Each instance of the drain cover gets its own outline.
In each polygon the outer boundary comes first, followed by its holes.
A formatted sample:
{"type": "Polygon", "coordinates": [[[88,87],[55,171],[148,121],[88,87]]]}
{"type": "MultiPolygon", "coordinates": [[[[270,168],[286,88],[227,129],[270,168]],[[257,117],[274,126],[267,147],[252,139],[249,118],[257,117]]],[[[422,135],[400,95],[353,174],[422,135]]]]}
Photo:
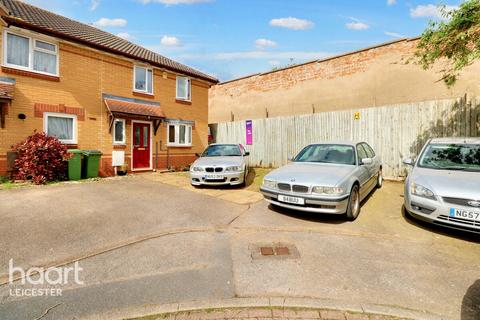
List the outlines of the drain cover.
{"type": "Polygon", "coordinates": [[[289,258],[293,258],[295,259],[300,257],[297,248],[293,244],[277,243],[272,243],[268,244],[252,244],[249,246],[250,248],[252,259],[277,258],[275,259],[289,258]]]}

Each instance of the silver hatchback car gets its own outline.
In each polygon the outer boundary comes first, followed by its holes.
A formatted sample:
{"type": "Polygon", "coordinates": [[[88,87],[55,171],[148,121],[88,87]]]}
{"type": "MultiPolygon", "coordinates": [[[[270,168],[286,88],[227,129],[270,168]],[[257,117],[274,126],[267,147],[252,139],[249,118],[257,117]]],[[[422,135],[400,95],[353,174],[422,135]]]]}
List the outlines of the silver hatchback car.
{"type": "Polygon", "coordinates": [[[407,212],[412,216],[431,223],[457,229],[480,233],[480,138],[437,138],[427,142],[420,154],[417,161],[408,158],[403,162],[414,167],[406,179],[405,188],[405,198],[404,205],[407,212]]]}
{"type": "Polygon", "coordinates": [[[274,205],[291,209],[308,212],[334,214],[345,214],[349,220],[355,220],[360,212],[360,202],[376,187],[382,187],[382,166],[380,158],[366,142],[330,142],[310,145],[304,148],[289,164],[271,172],[265,176],[261,191],[266,201],[274,205]]]}
{"type": "Polygon", "coordinates": [[[190,178],[192,186],[211,185],[244,185],[248,176],[249,164],[248,158],[249,154],[241,144],[213,144],[208,147],[190,167],[190,178]]]}

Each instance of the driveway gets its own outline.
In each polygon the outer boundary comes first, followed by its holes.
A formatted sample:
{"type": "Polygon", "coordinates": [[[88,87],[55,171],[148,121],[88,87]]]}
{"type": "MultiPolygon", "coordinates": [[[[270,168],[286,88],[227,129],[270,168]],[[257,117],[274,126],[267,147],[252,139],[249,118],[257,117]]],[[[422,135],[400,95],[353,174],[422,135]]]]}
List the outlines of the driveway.
{"type": "Polygon", "coordinates": [[[83,183],[0,191],[0,278],[7,281],[9,260],[22,267],[68,265],[78,260],[83,270],[81,275],[84,285],[70,283],[65,286],[61,297],[18,298],[10,296],[9,289],[20,285],[0,286],[0,319],[34,319],[48,311],[42,319],[79,319],[132,310],[139,307],[193,301],[216,301],[238,297],[249,298],[280,297],[328,299],[332,301],[393,306],[423,311],[447,319],[477,319],[480,303],[476,294],[480,276],[480,246],[475,236],[447,231],[415,222],[402,216],[402,184],[387,183],[364,203],[360,217],[353,223],[332,217],[301,214],[286,210],[273,211],[263,200],[246,206],[161,183],[148,176],[140,175],[105,180],[95,183],[83,183]],[[289,247],[287,255],[259,255],[258,247],[289,247]]]}

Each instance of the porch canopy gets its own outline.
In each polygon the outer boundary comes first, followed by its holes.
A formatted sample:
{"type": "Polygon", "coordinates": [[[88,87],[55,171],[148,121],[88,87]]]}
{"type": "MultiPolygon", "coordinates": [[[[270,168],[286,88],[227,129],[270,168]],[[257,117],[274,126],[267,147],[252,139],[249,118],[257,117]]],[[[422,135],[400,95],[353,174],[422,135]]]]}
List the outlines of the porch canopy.
{"type": "Polygon", "coordinates": [[[15,80],[13,79],[0,77],[0,127],[3,128],[5,127],[5,121],[7,109],[14,97],[15,84],[15,80]]]}
{"type": "Polygon", "coordinates": [[[110,114],[110,133],[115,119],[116,118],[128,118],[148,120],[153,122],[154,134],[156,134],[160,124],[166,117],[160,106],[160,103],[129,98],[113,96],[104,94],[103,96],[105,104],[110,114]]]}

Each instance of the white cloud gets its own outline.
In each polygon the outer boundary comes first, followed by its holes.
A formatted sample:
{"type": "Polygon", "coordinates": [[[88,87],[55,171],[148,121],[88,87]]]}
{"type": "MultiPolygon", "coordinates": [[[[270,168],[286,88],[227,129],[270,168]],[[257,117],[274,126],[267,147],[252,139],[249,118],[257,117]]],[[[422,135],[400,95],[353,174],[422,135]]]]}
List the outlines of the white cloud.
{"type": "Polygon", "coordinates": [[[387,0],[387,3],[389,6],[394,5],[396,4],[397,0],[387,0]]]}
{"type": "Polygon", "coordinates": [[[385,31],[384,34],[391,37],[396,38],[405,38],[405,36],[401,34],[398,33],[385,31]]]}
{"type": "Polygon", "coordinates": [[[177,47],[182,46],[181,42],[177,37],[164,35],[161,39],[161,44],[165,46],[172,47],[177,47]]]}
{"type": "MultiPolygon", "coordinates": [[[[427,5],[418,5],[417,7],[410,9],[410,16],[414,18],[424,18],[426,17],[438,19],[444,19],[446,18],[442,16],[442,12],[441,7],[433,4],[429,4],[427,5]]],[[[456,6],[445,6],[445,10],[448,12],[454,10],[459,8],[456,6]]]]}
{"type": "Polygon", "coordinates": [[[369,29],[369,25],[365,23],[358,21],[353,21],[351,22],[350,22],[345,25],[347,29],[361,31],[361,30],[365,30],[369,29]]]}
{"type": "Polygon", "coordinates": [[[308,20],[295,18],[296,17],[290,17],[286,18],[271,19],[270,24],[272,26],[278,27],[282,27],[294,30],[303,30],[312,28],[314,25],[314,23],[308,20]]]}
{"type": "Polygon", "coordinates": [[[204,3],[214,1],[212,0],[139,0],[144,4],[155,3],[159,3],[167,5],[174,5],[185,4],[187,5],[199,3],[204,3]]]}
{"type": "Polygon", "coordinates": [[[122,27],[127,25],[127,20],[119,18],[112,19],[106,18],[102,18],[95,22],[94,21],[94,25],[100,27],[122,27]]]}
{"type": "Polygon", "coordinates": [[[129,33],[125,32],[120,32],[122,33],[117,33],[119,34],[115,35],[126,40],[131,40],[132,38],[132,37],[129,33]]]}
{"type": "Polygon", "coordinates": [[[270,47],[270,48],[278,46],[276,45],[278,44],[274,41],[267,39],[260,38],[255,41],[255,46],[260,49],[264,49],[270,47]]]}
{"type": "Polygon", "coordinates": [[[183,60],[241,60],[264,59],[273,61],[276,60],[309,60],[320,59],[328,57],[332,55],[332,54],[324,52],[306,52],[300,51],[280,52],[258,51],[246,51],[244,52],[226,52],[206,54],[187,54],[179,55],[178,57],[183,60]]]}
{"type": "Polygon", "coordinates": [[[98,7],[100,4],[100,0],[91,0],[90,6],[89,10],[90,8],[90,11],[95,11],[98,7]]]}
{"type": "Polygon", "coordinates": [[[270,60],[268,61],[269,65],[271,65],[273,67],[277,67],[282,63],[278,60],[270,60]]]}

